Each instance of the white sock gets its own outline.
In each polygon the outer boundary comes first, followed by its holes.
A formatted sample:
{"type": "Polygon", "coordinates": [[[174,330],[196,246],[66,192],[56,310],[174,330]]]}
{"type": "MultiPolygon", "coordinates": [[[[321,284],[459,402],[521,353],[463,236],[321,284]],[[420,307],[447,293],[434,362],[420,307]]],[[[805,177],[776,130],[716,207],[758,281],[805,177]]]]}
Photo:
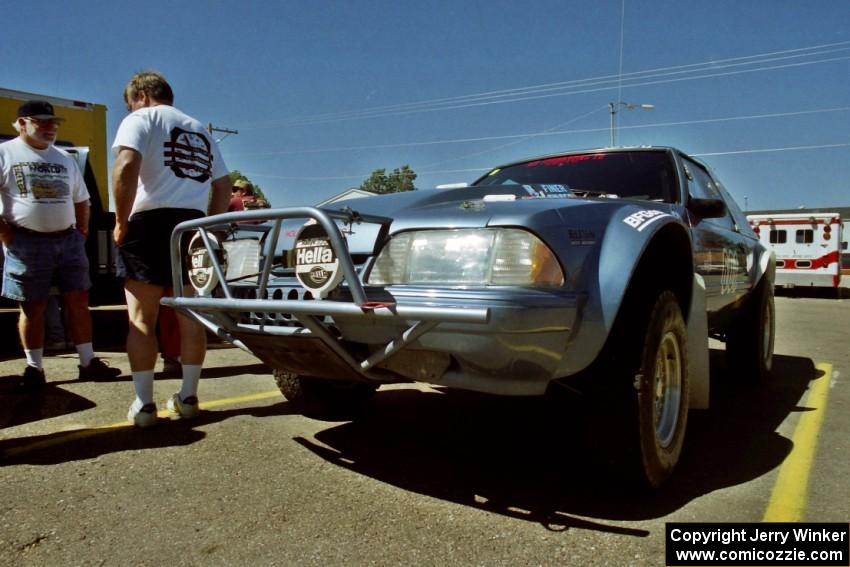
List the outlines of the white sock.
{"type": "Polygon", "coordinates": [[[190,365],[182,364],[182,384],[179,394],[181,401],[191,396],[196,396],[202,367],[202,365],[190,365]]]}
{"type": "Polygon", "coordinates": [[[83,367],[88,367],[95,355],[93,350],[93,346],[91,342],[87,343],[75,345],[77,351],[80,359],[80,365],[83,367]]]}
{"type": "Polygon", "coordinates": [[[26,355],[27,364],[36,368],[43,371],[43,348],[38,349],[24,349],[25,357],[26,355]]]}
{"type": "Polygon", "coordinates": [[[135,371],[131,372],[134,387],[136,395],[136,403],[143,405],[153,402],[154,376],[154,369],[143,371],[135,371]]]}

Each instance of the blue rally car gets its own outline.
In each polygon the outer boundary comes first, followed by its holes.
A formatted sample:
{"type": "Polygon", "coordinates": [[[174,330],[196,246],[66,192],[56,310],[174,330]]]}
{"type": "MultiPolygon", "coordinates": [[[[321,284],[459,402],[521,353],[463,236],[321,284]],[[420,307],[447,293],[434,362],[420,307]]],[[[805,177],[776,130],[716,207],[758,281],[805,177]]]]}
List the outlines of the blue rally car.
{"type": "Polygon", "coordinates": [[[774,257],[758,240],[731,196],[704,164],[671,147],[601,149],[534,158],[497,167],[469,186],[451,189],[420,190],[347,201],[321,208],[276,209],[223,214],[180,224],[171,239],[176,298],[162,300],[199,320],[213,332],[270,364],[283,395],[306,412],[360,404],[382,384],[412,381],[504,395],[542,395],[555,385],[580,393],[602,425],[590,429],[623,469],[648,486],[659,486],[673,471],[681,452],[689,409],[709,407],[708,337],[725,340],[729,370],[751,380],[766,380],[772,363],[774,332],[774,257]],[[181,297],[185,271],[196,291],[195,297],[181,297]],[[180,254],[180,241],[193,234],[188,255],[180,254]]]}

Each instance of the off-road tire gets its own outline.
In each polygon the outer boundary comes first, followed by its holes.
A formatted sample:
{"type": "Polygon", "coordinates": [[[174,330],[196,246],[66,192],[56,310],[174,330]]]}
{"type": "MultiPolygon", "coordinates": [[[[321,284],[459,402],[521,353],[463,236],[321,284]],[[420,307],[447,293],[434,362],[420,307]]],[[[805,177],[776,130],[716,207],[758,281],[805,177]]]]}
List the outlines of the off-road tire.
{"type": "Polygon", "coordinates": [[[635,382],[636,404],[638,413],[640,454],[643,478],[650,487],[659,487],[671,474],[680,457],[687,423],[690,384],[688,370],[687,331],[677,299],[671,292],[664,292],[658,298],[652,310],[646,330],[639,375],[635,382]]]}
{"type": "Polygon", "coordinates": [[[361,411],[377,389],[379,385],[357,382],[349,382],[302,376],[283,370],[274,370],[275,381],[280,391],[296,410],[305,415],[323,417],[337,416],[342,417],[349,417],[361,411]]]}
{"type": "Polygon", "coordinates": [[[775,335],[775,313],[773,284],[763,277],[726,334],[726,345],[727,365],[730,371],[748,381],[756,383],[765,383],[769,381],[772,366],[775,335]]]}
{"type": "Polygon", "coordinates": [[[690,384],[688,370],[687,330],[676,295],[669,291],[663,291],[654,296],[640,294],[646,301],[636,301],[623,308],[604,354],[609,359],[599,365],[589,377],[596,385],[590,389],[593,415],[589,422],[588,436],[591,452],[618,476],[639,488],[656,489],[671,475],[680,457],[686,430],[690,384]]]}

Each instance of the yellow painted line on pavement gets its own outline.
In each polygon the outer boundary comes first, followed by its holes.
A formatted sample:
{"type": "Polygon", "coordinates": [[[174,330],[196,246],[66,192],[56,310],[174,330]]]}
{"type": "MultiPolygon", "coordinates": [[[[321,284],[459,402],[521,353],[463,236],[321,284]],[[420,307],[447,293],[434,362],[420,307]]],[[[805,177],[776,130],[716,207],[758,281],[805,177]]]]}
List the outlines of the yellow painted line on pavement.
{"type": "MultiPolygon", "coordinates": [[[[133,427],[129,420],[97,427],[55,433],[53,437],[6,450],[3,455],[7,457],[11,457],[26,453],[51,447],[80,439],[92,437],[119,429],[133,427]]],[[[203,402],[199,404],[201,409],[209,409],[224,406],[233,405],[282,396],[278,390],[270,391],[203,402]]],[[[158,418],[167,418],[172,414],[166,409],[158,410],[158,418]]]]}
{"type": "Polygon", "coordinates": [[[805,512],[809,475],[814,461],[818,438],[825,414],[832,375],[832,365],[827,363],[815,365],[824,375],[810,383],[812,387],[803,406],[808,409],[802,412],[792,438],[793,448],[781,468],[763,519],[764,522],[798,522],[802,520],[805,512]]]}

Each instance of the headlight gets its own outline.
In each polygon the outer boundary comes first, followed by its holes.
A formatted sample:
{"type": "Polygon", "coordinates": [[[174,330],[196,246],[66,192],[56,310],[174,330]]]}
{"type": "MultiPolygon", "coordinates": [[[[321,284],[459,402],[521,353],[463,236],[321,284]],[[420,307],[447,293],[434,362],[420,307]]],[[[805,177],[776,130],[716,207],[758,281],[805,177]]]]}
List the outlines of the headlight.
{"type": "Polygon", "coordinates": [[[460,229],[456,230],[433,230],[406,232],[393,237],[379,254],[368,278],[368,283],[372,285],[417,284],[438,284],[482,286],[562,286],[565,274],[550,249],[532,233],[518,229],[460,229]]]}

